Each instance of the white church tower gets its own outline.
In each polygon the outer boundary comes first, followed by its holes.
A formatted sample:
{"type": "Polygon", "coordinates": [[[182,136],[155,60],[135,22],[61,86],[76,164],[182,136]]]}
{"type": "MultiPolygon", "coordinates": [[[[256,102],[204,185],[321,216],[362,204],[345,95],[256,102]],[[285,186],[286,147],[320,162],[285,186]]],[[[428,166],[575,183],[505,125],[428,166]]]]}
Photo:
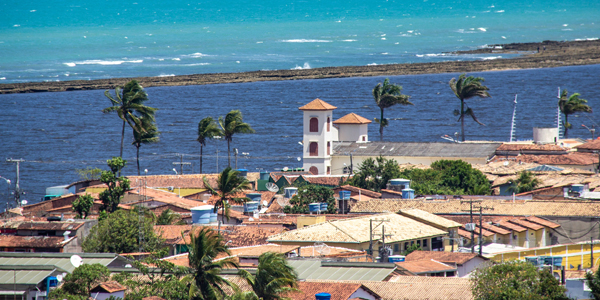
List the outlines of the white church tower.
{"type": "Polygon", "coordinates": [[[337,107],[331,105],[319,99],[316,99],[298,109],[304,112],[303,123],[303,168],[315,175],[322,175],[331,174],[331,153],[333,145],[333,141],[337,139],[337,130],[332,123],[333,120],[332,113],[337,107]]]}

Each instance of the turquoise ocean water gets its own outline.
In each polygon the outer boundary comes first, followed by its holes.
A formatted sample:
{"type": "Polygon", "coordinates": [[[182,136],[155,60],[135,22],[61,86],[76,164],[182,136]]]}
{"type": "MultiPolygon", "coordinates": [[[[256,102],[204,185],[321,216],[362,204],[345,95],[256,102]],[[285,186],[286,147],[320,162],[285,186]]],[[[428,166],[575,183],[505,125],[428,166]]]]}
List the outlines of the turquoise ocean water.
{"type": "Polygon", "coordinates": [[[323,67],[335,66],[422,62],[464,59],[495,59],[502,55],[472,56],[449,56],[442,52],[477,48],[488,44],[550,40],[596,39],[600,36],[600,1],[522,1],[518,0],[480,1],[382,1],[335,0],[329,1],[289,1],[277,0],[255,1],[240,0],[222,1],[175,1],[139,0],[117,1],[110,0],[50,1],[2,1],[0,8],[0,83],[35,81],[57,81],[138,76],[167,76],[184,74],[323,67]]]}

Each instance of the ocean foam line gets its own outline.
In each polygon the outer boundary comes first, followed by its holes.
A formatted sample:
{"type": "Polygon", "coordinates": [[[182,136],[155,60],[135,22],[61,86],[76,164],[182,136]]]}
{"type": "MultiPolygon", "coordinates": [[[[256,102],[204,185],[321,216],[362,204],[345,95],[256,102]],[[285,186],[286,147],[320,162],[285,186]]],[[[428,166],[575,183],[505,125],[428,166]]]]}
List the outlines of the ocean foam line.
{"type": "Polygon", "coordinates": [[[280,40],[280,42],[297,43],[315,43],[322,42],[324,43],[331,42],[330,40],[326,40],[308,39],[290,39],[288,40],[280,40]]]}
{"type": "Polygon", "coordinates": [[[503,57],[501,56],[493,56],[489,57],[482,57],[479,59],[484,60],[493,60],[498,59],[503,57]]]}
{"type": "Polygon", "coordinates": [[[187,55],[182,55],[182,57],[187,57],[198,58],[203,57],[210,56],[212,55],[205,54],[198,52],[196,53],[195,53],[187,55]]]}
{"type": "Polygon", "coordinates": [[[87,61],[75,62],[71,62],[63,63],[66,65],[70,67],[74,67],[77,65],[120,65],[124,63],[141,63],[144,61],[142,60],[131,60],[127,61],[123,60],[116,61],[96,60],[85,60],[87,61]]]}
{"type": "Polygon", "coordinates": [[[311,69],[311,67],[308,62],[305,62],[303,66],[299,66],[297,65],[293,68],[290,70],[296,70],[311,69]]]}

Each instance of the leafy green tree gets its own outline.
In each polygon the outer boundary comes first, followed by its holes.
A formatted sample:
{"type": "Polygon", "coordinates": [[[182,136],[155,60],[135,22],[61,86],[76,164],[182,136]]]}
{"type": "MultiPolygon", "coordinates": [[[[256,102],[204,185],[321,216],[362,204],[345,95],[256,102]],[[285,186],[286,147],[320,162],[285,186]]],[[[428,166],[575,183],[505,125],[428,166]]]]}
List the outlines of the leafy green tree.
{"type": "Polygon", "coordinates": [[[135,130],[140,129],[141,122],[140,117],[150,118],[153,122],[156,109],[143,104],[148,100],[148,95],[143,89],[143,88],[135,79],[126,84],[123,88],[119,87],[115,87],[115,96],[113,97],[107,89],[104,94],[111,102],[111,106],[102,110],[103,113],[107,113],[116,112],[120,119],[123,121],[120,152],[119,158],[123,156],[123,152],[125,128],[126,123],[135,130]]]}
{"type": "Polygon", "coordinates": [[[98,195],[103,204],[100,210],[110,213],[116,211],[124,194],[130,187],[130,183],[128,179],[121,176],[117,178],[117,173],[119,173],[126,164],[128,162],[119,157],[114,157],[107,161],[110,171],[103,171],[101,177],[101,182],[107,185],[107,189],[103,191],[98,195]]]}
{"type": "Polygon", "coordinates": [[[594,272],[586,272],[585,279],[588,287],[590,288],[591,292],[592,300],[600,300],[600,268],[599,268],[594,272]]]}
{"type": "Polygon", "coordinates": [[[385,189],[389,179],[400,178],[400,169],[397,162],[392,159],[386,159],[381,156],[375,159],[368,158],[361,163],[358,167],[359,171],[355,173],[354,177],[349,180],[348,184],[358,187],[379,192],[383,189],[385,189]]]}
{"type": "Polygon", "coordinates": [[[259,300],[258,296],[255,293],[251,291],[245,292],[240,292],[237,292],[227,298],[229,300],[259,300]]]}
{"type": "Polygon", "coordinates": [[[284,213],[309,213],[309,204],[314,203],[324,203],[324,202],[328,204],[327,211],[324,213],[331,214],[335,214],[337,209],[333,190],[323,186],[314,185],[310,184],[299,188],[298,193],[291,198],[290,201],[291,206],[284,206],[284,213]]]}
{"type": "Polygon", "coordinates": [[[239,133],[253,133],[256,131],[247,123],[243,123],[242,113],[238,110],[232,110],[224,117],[219,117],[218,122],[221,128],[219,136],[221,136],[227,141],[228,153],[228,166],[231,167],[230,145],[233,135],[239,133]]]}
{"type": "Polygon", "coordinates": [[[534,190],[540,183],[533,173],[528,171],[519,172],[519,176],[508,189],[509,192],[517,194],[526,192],[534,190]]]}
{"type": "Polygon", "coordinates": [[[384,127],[389,125],[388,119],[384,118],[384,110],[398,104],[405,105],[415,105],[407,100],[411,97],[410,96],[402,94],[402,86],[394,84],[390,84],[388,79],[386,78],[383,83],[384,84],[378,83],[377,86],[373,89],[372,93],[377,106],[380,108],[380,118],[374,121],[380,125],[379,134],[380,132],[380,141],[384,140],[383,139],[383,133],[384,127]]]}
{"type": "Polygon", "coordinates": [[[100,179],[100,178],[102,171],[100,168],[94,168],[88,167],[84,169],[76,169],[76,171],[81,180],[96,180],[100,179]]]}
{"type": "Polygon", "coordinates": [[[159,137],[160,133],[158,130],[154,120],[145,116],[139,117],[140,124],[136,126],[133,130],[133,134],[134,140],[132,143],[136,148],[136,156],[138,175],[139,177],[140,173],[139,151],[142,144],[149,144],[159,142],[160,138],[159,137]]]}
{"type": "Polygon", "coordinates": [[[247,201],[249,199],[245,197],[233,197],[237,194],[251,188],[249,181],[245,177],[241,176],[241,172],[231,169],[231,167],[227,167],[219,174],[216,187],[211,186],[206,177],[203,177],[204,185],[214,195],[218,195],[219,199],[215,202],[214,210],[216,213],[220,207],[223,212],[223,216],[229,219],[229,205],[226,205],[230,202],[239,204],[247,201]]]}
{"type": "Polygon", "coordinates": [[[90,295],[91,290],[98,284],[109,280],[110,276],[110,271],[106,266],[97,263],[95,264],[83,264],[75,269],[73,272],[65,276],[63,285],[58,289],[51,292],[48,299],[64,299],[60,296],[68,296],[65,298],[78,299],[87,299],[90,295]],[[83,297],[85,298],[78,298],[83,297]]]}
{"type": "Polygon", "coordinates": [[[170,209],[166,209],[157,217],[156,221],[156,225],[172,225],[179,219],[179,215],[175,213],[170,209]]]}
{"type": "Polygon", "coordinates": [[[215,120],[211,117],[206,117],[199,122],[198,126],[198,130],[197,132],[198,136],[197,140],[200,144],[200,174],[203,174],[203,147],[206,146],[207,139],[212,139],[220,135],[221,131],[218,126],[215,120]]]}
{"type": "Polygon", "coordinates": [[[82,196],[80,196],[73,202],[72,206],[73,212],[74,210],[77,214],[76,218],[86,219],[93,206],[93,204],[94,200],[92,196],[88,194],[82,196]]]}
{"type": "Polygon", "coordinates": [[[189,250],[189,264],[193,271],[195,286],[199,292],[193,294],[193,299],[213,300],[222,299],[225,295],[223,287],[228,286],[234,289],[235,285],[220,275],[224,268],[238,268],[238,264],[231,258],[216,260],[217,257],[230,256],[231,254],[228,248],[225,244],[223,237],[208,227],[204,227],[195,234],[190,234],[191,242],[187,245],[189,250]]]}
{"type": "MultiPolygon", "coordinates": [[[[110,214],[91,229],[89,235],[83,240],[82,247],[84,252],[130,253],[139,251],[139,238],[140,220],[137,208],[132,210],[119,210],[110,214]]],[[[143,249],[148,252],[153,252],[157,251],[163,247],[163,240],[154,233],[154,215],[146,209],[143,213],[145,214],[141,228],[142,228],[144,239],[143,249]]]]}
{"type": "Polygon", "coordinates": [[[431,164],[431,169],[436,170],[441,172],[442,185],[457,190],[461,190],[467,193],[477,187],[480,191],[482,186],[488,187],[486,195],[490,193],[490,186],[489,182],[483,173],[476,169],[472,168],[471,164],[468,163],[461,160],[440,160],[431,164]]]}
{"type": "Polygon", "coordinates": [[[523,299],[548,300],[552,299],[559,300],[565,300],[570,299],[565,295],[566,289],[553,276],[548,270],[539,271],[533,264],[522,261],[511,261],[479,268],[474,271],[471,277],[472,284],[472,292],[475,299],[496,300],[512,300],[523,299]]]}
{"type": "Polygon", "coordinates": [[[564,137],[568,137],[568,129],[572,128],[572,124],[568,123],[568,116],[575,113],[580,112],[592,113],[592,108],[586,104],[587,100],[578,97],[581,95],[579,93],[575,93],[570,96],[569,97],[566,89],[562,91],[562,92],[558,102],[559,107],[565,118],[563,122],[564,130],[564,137]]]}
{"type": "Polygon", "coordinates": [[[458,115],[461,122],[461,131],[462,141],[465,141],[464,121],[466,116],[471,116],[476,123],[483,125],[476,117],[472,109],[467,106],[465,100],[478,96],[482,98],[491,97],[488,92],[489,88],[483,85],[484,78],[480,77],[466,76],[466,74],[461,74],[458,79],[452,78],[449,83],[450,87],[456,96],[460,101],[461,105],[460,111],[455,110],[455,115],[458,115]]]}
{"type": "Polygon", "coordinates": [[[240,270],[239,275],[248,282],[259,299],[268,300],[278,300],[285,299],[284,295],[289,292],[296,290],[298,277],[293,268],[287,262],[283,254],[268,252],[259,255],[258,265],[255,276],[245,270],[240,270]]]}
{"type": "Polygon", "coordinates": [[[403,253],[404,257],[405,256],[415,251],[421,251],[422,249],[420,245],[416,244],[411,244],[403,253]]]}

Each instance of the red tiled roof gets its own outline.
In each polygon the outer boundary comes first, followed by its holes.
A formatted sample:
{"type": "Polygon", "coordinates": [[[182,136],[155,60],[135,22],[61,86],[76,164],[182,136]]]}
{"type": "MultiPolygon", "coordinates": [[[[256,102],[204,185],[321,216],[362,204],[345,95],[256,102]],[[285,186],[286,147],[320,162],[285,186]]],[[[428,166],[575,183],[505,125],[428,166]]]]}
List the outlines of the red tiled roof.
{"type": "Polygon", "coordinates": [[[503,144],[498,147],[496,151],[519,151],[523,150],[525,151],[529,150],[540,151],[567,151],[568,148],[553,144],[503,144]]]}
{"type": "MultiPolygon", "coordinates": [[[[518,162],[533,163],[549,165],[592,165],[598,163],[598,155],[591,153],[572,152],[562,155],[529,155],[527,154],[516,156],[515,159],[518,162]]],[[[492,161],[499,161],[503,157],[496,156],[492,161]]]]}
{"type": "Polygon", "coordinates": [[[320,111],[333,110],[338,108],[334,106],[329,104],[322,100],[317,98],[318,99],[316,99],[301,107],[299,107],[299,110],[320,111]]]}
{"type": "Polygon", "coordinates": [[[542,225],[553,229],[561,226],[561,225],[544,219],[534,216],[531,216],[524,218],[528,221],[542,225]]]}
{"type": "Polygon", "coordinates": [[[448,263],[455,263],[458,265],[462,265],[466,263],[470,260],[478,256],[477,254],[473,253],[452,252],[430,251],[414,251],[406,256],[406,261],[420,260],[427,259],[431,259],[435,260],[439,262],[448,263]]]}
{"type": "Polygon", "coordinates": [[[65,244],[63,236],[27,236],[5,235],[0,235],[0,247],[6,247],[10,248],[14,247],[33,248],[63,248],[65,244]]]}
{"type": "Polygon", "coordinates": [[[402,262],[397,262],[396,265],[411,272],[415,274],[431,273],[435,273],[449,271],[455,271],[456,267],[448,265],[432,259],[424,259],[420,260],[414,260],[402,262]]]}
{"type": "Polygon", "coordinates": [[[360,116],[354,113],[350,113],[335,121],[332,122],[335,124],[367,124],[372,123],[372,121],[363,117],[360,116]]]}
{"type": "Polygon", "coordinates": [[[342,183],[347,181],[347,177],[345,176],[312,176],[306,175],[308,176],[302,176],[305,180],[307,182],[311,184],[330,186],[339,186],[341,180],[342,183]]]}
{"type": "Polygon", "coordinates": [[[600,139],[596,139],[594,140],[575,147],[576,149],[595,150],[600,150],[600,139]]]}
{"type": "Polygon", "coordinates": [[[90,291],[94,292],[98,292],[101,290],[103,290],[109,293],[112,293],[126,290],[126,287],[123,286],[116,281],[110,281],[102,283],[99,284],[90,291]]]}
{"type": "Polygon", "coordinates": [[[147,188],[142,191],[135,190],[131,190],[127,193],[139,195],[144,195],[148,197],[148,200],[151,200],[164,203],[173,205],[178,207],[183,208],[188,210],[194,207],[205,205],[207,204],[200,201],[183,198],[178,197],[176,194],[166,191],[151,188],[147,188]]]}
{"type": "MultiPolygon", "coordinates": [[[[267,244],[266,240],[270,236],[280,233],[286,230],[285,228],[277,226],[227,226],[221,225],[221,234],[226,241],[233,241],[227,245],[230,247],[239,247],[256,245],[267,244]]],[[[162,225],[153,227],[156,234],[161,236],[166,240],[164,244],[171,245],[182,245],[190,242],[189,235],[192,231],[199,230],[204,226],[180,225],[162,225]],[[181,237],[183,231],[185,239],[181,237]]],[[[216,231],[217,226],[209,226],[216,231]]]]}
{"type": "Polygon", "coordinates": [[[348,300],[355,292],[361,288],[374,296],[378,299],[381,297],[359,283],[348,283],[326,282],[298,282],[298,288],[299,292],[294,292],[284,295],[287,297],[294,300],[315,300],[315,294],[322,293],[327,293],[331,295],[331,300],[348,300]]]}
{"type": "Polygon", "coordinates": [[[521,219],[512,219],[508,221],[526,228],[534,230],[538,230],[543,228],[545,227],[538,224],[526,221],[527,220],[521,219]]]}
{"type": "Polygon", "coordinates": [[[356,187],[349,185],[344,185],[339,187],[340,189],[349,191],[357,193],[360,191],[361,195],[366,196],[372,198],[381,198],[381,193],[376,192],[369,190],[356,187]]]}
{"type": "Polygon", "coordinates": [[[522,232],[527,230],[527,229],[514,223],[505,220],[501,220],[503,221],[498,222],[498,225],[505,227],[517,232],[522,232]]]}
{"type": "Polygon", "coordinates": [[[76,230],[83,226],[85,222],[84,221],[66,222],[58,221],[48,222],[49,221],[44,222],[38,221],[34,222],[25,221],[21,222],[8,222],[4,224],[0,225],[0,228],[13,228],[19,230],[42,230],[55,231],[76,230]]]}
{"type": "MultiPolygon", "coordinates": [[[[203,180],[203,177],[207,177],[209,184],[214,187],[217,185],[217,179],[220,174],[184,174],[180,175],[159,175],[137,176],[126,176],[130,181],[132,188],[136,188],[138,186],[143,186],[155,188],[165,188],[169,187],[182,188],[205,188],[203,180]]],[[[103,183],[102,186],[106,186],[103,183]]]]}
{"type": "Polygon", "coordinates": [[[458,234],[464,238],[465,238],[469,240],[471,240],[471,236],[472,236],[471,232],[464,230],[460,228],[457,231],[458,234]]]}
{"type": "Polygon", "coordinates": [[[505,234],[510,234],[510,231],[507,230],[497,226],[491,225],[487,223],[482,223],[482,226],[483,228],[496,233],[498,234],[507,235],[505,234]]]}

